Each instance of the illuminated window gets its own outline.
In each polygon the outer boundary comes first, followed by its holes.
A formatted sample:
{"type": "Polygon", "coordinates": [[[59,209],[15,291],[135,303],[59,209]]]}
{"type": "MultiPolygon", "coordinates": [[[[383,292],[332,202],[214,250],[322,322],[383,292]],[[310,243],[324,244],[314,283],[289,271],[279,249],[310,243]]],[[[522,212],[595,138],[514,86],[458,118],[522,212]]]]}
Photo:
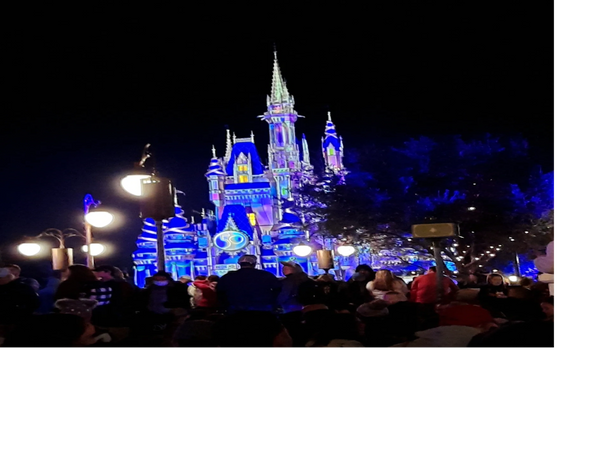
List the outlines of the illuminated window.
{"type": "Polygon", "coordinates": [[[256,225],[256,215],[253,213],[248,213],[248,217],[251,225],[254,226],[256,225]]]}
{"type": "Polygon", "coordinates": [[[248,172],[248,165],[238,165],[238,172],[248,172]]]}
{"type": "Polygon", "coordinates": [[[328,155],[333,156],[335,155],[335,149],[333,147],[329,147],[328,150],[328,155]]]}
{"type": "Polygon", "coordinates": [[[239,183],[247,183],[249,180],[248,175],[242,174],[244,175],[239,175],[239,183]]]}
{"type": "Polygon", "coordinates": [[[288,194],[288,190],[287,188],[283,188],[282,191],[282,196],[287,196],[288,194]]]}

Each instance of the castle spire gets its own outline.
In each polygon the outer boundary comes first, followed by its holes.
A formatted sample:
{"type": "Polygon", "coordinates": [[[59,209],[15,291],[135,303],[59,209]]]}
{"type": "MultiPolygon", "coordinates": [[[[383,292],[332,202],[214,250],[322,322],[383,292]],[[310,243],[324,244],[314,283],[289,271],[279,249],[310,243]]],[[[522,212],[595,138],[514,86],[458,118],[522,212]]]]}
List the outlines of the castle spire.
{"type": "Polygon", "coordinates": [[[226,165],[229,160],[231,155],[232,147],[232,143],[229,129],[227,129],[226,132],[226,145],[225,162],[226,165]]]}
{"type": "Polygon", "coordinates": [[[212,154],[213,158],[217,158],[216,155],[216,150],[214,144],[212,147],[212,154]]]}
{"type": "Polygon", "coordinates": [[[276,104],[290,101],[290,96],[284,80],[282,76],[277,57],[277,51],[274,51],[274,60],[272,82],[271,94],[269,100],[271,104],[276,104]]]}

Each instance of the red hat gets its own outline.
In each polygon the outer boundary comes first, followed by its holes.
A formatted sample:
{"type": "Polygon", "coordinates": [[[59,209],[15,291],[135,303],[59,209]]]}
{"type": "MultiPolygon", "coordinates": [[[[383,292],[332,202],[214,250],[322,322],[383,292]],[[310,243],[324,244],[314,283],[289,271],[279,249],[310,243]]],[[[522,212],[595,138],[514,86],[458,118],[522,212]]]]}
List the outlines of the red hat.
{"type": "Polygon", "coordinates": [[[455,325],[459,325],[475,327],[494,321],[493,317],[489,311],[479,306],[473,305],[463,305],[451,304],[440,309],[439,316],[440,326],[455,325]]]}

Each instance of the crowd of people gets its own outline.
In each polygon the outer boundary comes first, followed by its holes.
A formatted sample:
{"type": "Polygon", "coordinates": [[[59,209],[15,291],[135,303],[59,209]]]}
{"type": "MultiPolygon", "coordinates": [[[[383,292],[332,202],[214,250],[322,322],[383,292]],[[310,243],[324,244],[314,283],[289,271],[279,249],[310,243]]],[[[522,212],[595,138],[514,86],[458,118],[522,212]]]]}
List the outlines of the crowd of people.
{"type": "Polygon", "coordinates": [[[55,274],[42,289],[36,280],[22,277],[20,267],[11,264],[0,267],[0,346],[7,347],[149,347],[161,346],[184,347],[552,347],[554,343],[554,302],[545,285],[532,283],[531,279],[523,278],[518,286],[508,286],[501,274],[490,274],[484,282],[472,277],[458,283],[444,274],[439,290],[437,269],[434,265],[424,274],[407,283],[388,270],[374,271],[369,265],[358,265],[349,280],[336,280],[330,273],[311,278],[296,262],[282,262],[282,279],[257,267],[257,256],[243,255],[238,259],[239,269],[221,276],[211,275],[173,279],[169,273],[160,271],[147,279],[145,288],[137,288],[118,267],[104,265],[91,269],[83,265],[71,265],[65,274],[55,274]]]}

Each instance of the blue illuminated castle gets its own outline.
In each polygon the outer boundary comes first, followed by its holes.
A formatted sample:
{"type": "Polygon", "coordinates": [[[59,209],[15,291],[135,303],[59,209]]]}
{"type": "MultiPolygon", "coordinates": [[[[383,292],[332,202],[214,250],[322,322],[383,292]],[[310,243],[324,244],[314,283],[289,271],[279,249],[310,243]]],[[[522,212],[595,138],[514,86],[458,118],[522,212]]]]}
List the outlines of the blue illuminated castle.
{"type": "MultiPolygon", "coordinates": [[[[294,98],[288,91],[275,53],[271,91],[267,98],[267,111],[259,117],[269,125],[268,165],[262,165],[253,137],[238,138],[227,129],[224,157],[218,157],[214,146],[206,177],[209,185],[210,201],[215,205],[215,212],[206,213],[201,223],[195,224],[187,222],[180,206],[176,204],[176,216],[164,222],[166,268],[174,277],[216,274],[221,275],[237,267],[237,258],[246,253],[257,255],[262,268],[281,276],[281,262],[294,259],[310,274],[318,272],[315,261],[293,255],[292,247],[304,237],[301,220],[294,211],[295,197],[300,186],[315,180],[306,139],[297,140],[295,122],[300,117],[294,108],[294,98]]],[[[136,283],[143,287],[144,279],[156,271],[156,225],[152,219],[145,219],[143,230],[137,241],[138,248],[133,255],[136,271],[136,283]]],[[[343,141],[337,134],[329,113],[321,146],[326,170],[342,177],[347,173],[343,164],[343,141]]]]}

